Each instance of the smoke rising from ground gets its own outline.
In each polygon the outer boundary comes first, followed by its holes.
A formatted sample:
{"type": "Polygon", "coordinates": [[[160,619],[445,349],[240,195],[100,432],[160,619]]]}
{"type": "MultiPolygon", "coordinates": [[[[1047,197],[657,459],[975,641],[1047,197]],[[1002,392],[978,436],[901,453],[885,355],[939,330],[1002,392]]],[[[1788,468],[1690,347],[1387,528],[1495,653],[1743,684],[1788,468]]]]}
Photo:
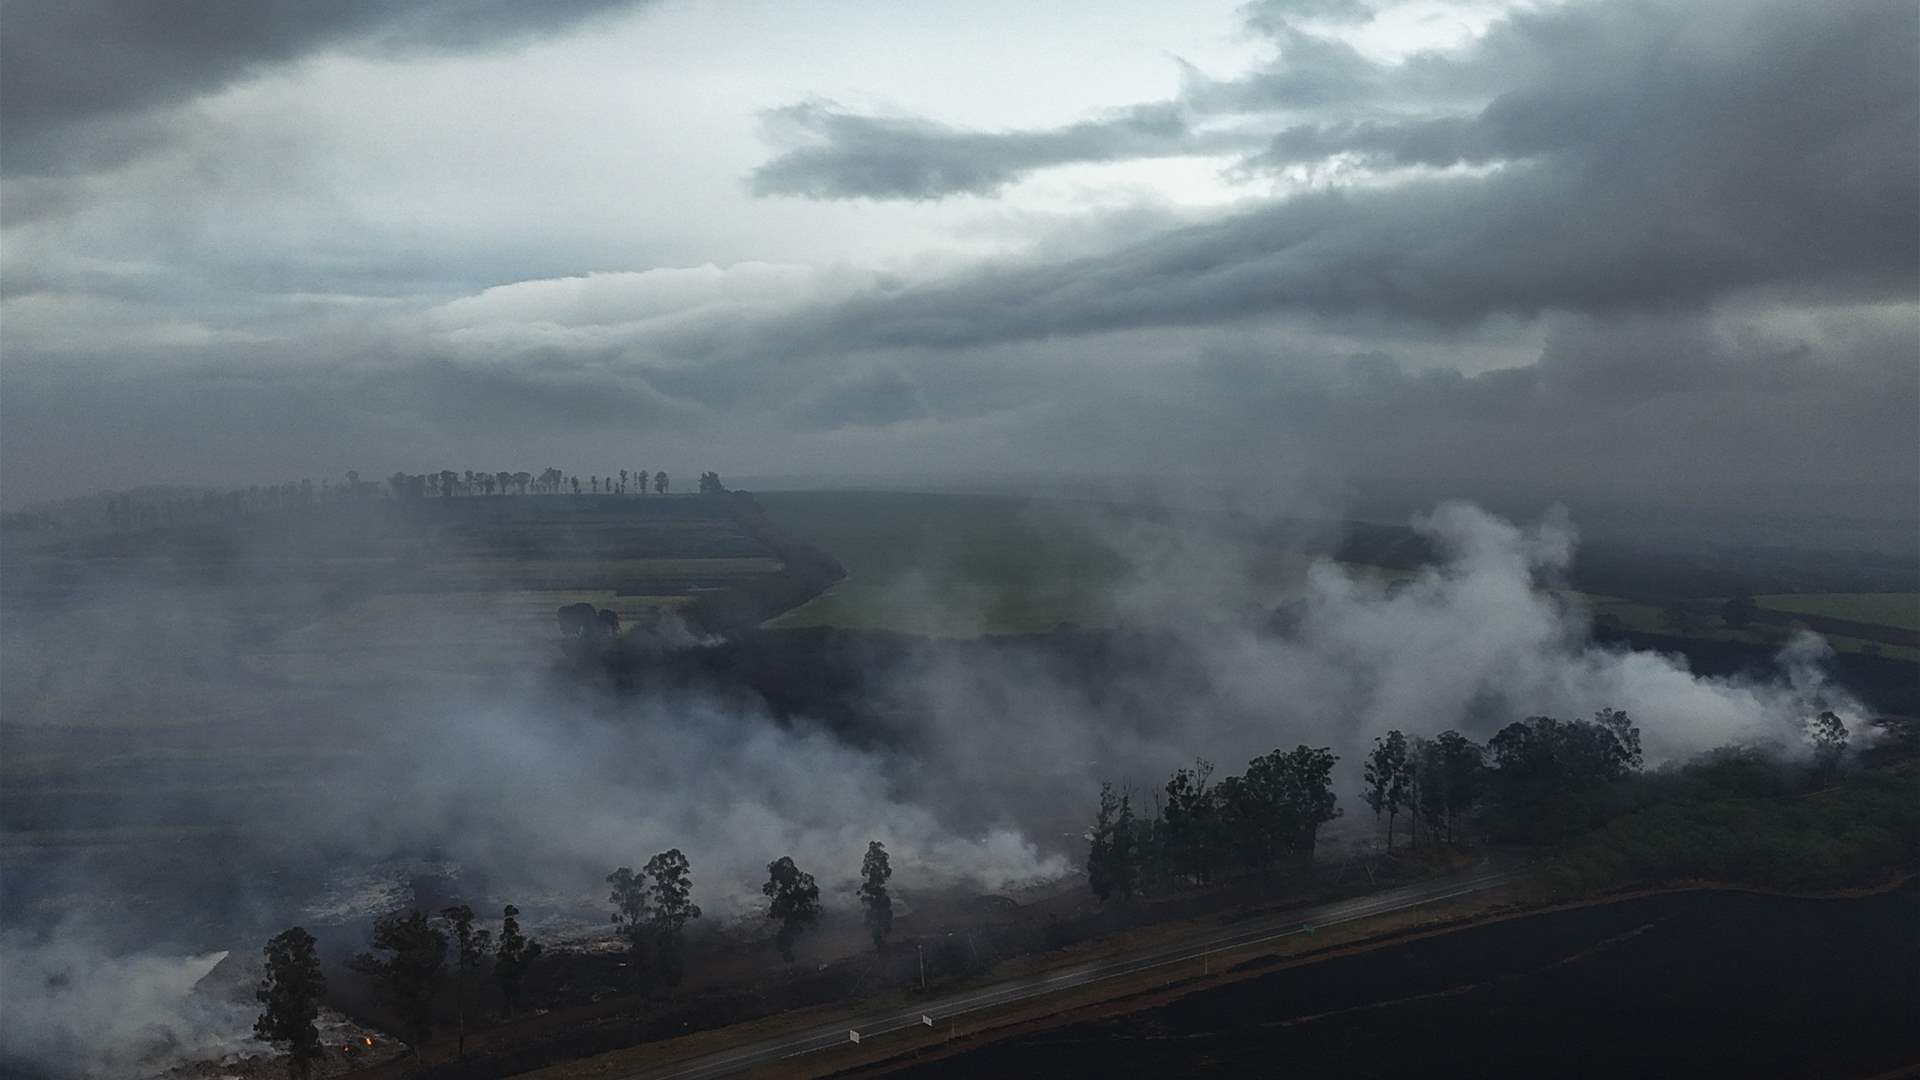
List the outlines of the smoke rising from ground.
{"type": "Polygon", "coordinates": [[[1288,630],[1198,606],[1192,598],[1218,596],[1215,587],[1196,587],[1196,574],[1231,574],[1217,546],[1171,548],[1122,522],[1105,533],[1136,568],[1132,583],[1113,597],[1116,619],[1172,624],[1166,650],[1197,667],[1175,674],[1154,665],[1108,672],[1097,685],[1073,685],[1042,663],[1015,653],[986,668],[974,657],[932,659],[894,688],[922,714],[937,748],[931,752],[969,792],[993,791],[1013,805],[1083,806],[1101,777],[1155,788],[1174,767],[1200,754],[1233,771],[1254,755],[1300,743],[1331,746],[1342,758],[1335,781],[1348,796],[1357,790],[1361,756],[1374,738],[1392,728],[1427,737],[1454,728],[1481,742],[1525,715],[1585,716],[1607,706],[1626,710],[1641,725],[1648,764],[1657,767],[1727,744],[1799,744],[1803,721],[1827,707],[1857,721],[1864,707],[1827,680],[1819,665],[1826,647],[1810,635],[1784,649],[1774,672],[1763,677],[1720,678],[1695,675],[1682,657],[1602,647],[1590,640],[1587,612],[1555,590],[1575,554],[1575,530],[1562,515],[1522,528],[1465,503],[1448,503],[1415,522],[1445,552],[1443,562],[1402,581],[1384,582],[1325,560],[1312,565],[1288,630]],[[1100,703],[1127,700],[1126,710],[1100,703]]]}
{"type": "Polygon", "coordinates": [[[6,972],[0,1035],[0,1069],[20,1061],[63,1076],[146,1076],[178,1061],[217,1056],[238,1048],[232,1034],[249,1030],[253,1013],[241,1003],[192,993],[194,985],[226,955],[114,954],[81,929],[66,927],[44,939],[12,932],[0,937],[0,967],[6,972]]]}
{"type": "MultiPolygon", "coordinates": [[[[226,875],[263,926],[312,918],[324,898],[268,888],[254,856],[326,866],[333,876],[387,859],[439,860],[457,866],[482,903],[529,900],[553,913],[546,931],[600,925],[605,873],[674,846],[687,852],[708,925],[756,917],[767,862],[787,854],[820,879],[827,904],[847,906],[866,841],[886,843],[903,891],[949,886],[988,891],[1072,872],[1099,781],[1110,779],[1147,794],[1197,754],[1236,772],[1252,756],[1299,743],[1330,746],[1342,757],[1334,778],[1351,811],[1364,749],[1389,727],[1428,736],[1453,727],[1480,741],[1524,715],[1584,716],[1606,706],[1627,710],[1641,727],[1650,768],[1730,743],[1798,745],[1804,719],[1831,707],[1858,732],[1864,707],[1823,677],[1818,639],[1794,642],[1770,675],[1715,679],[1690,673],[1683,658],[1601,647],[1589,638],[1586,612],[1556,590],[1577,550],[1572,523],[1557,515],[1525,527],[1452,502],[1416,522],[1444,555],[1438,564],[1394,581],[1317,561],[1279,619],[1251,604],[1249,549],[1096,513],[1084,520],[1131,569],[1110,599],[1112,621],[1146,630],[1022,641],[910,642],[863,673],[864,738],[805,713],[783,719],[745,693],[663,684],[619,694],[532,678],[550,661],[551,639],[526,641],[523,653],[462,659],[421,646],[419,687],[378,680],[297,687],[260,682],[234,666],[240,626],[121,581],[98,595],[138,609],[141,596],[176,612],[207,655],[182,663],[178,633],[155,662],[153,633],[95,612],[63,611],[66,626],[118,625],[118,632],[88,632],[82,665],[50,680],[32,670],[55,652],[17,654],[9,672],[10,723],[86,726],[147,700],[157,714],[124,718],[124,750],[194,719],[224,694],[231,714],[217,721],[299,760],[278,763],[299,776],[216,776],[172,764],[169,782],[197,785],[206,820],[237,833],[229,860],[176,872],[226,875]],[[1238,583],[1250,603],[1222,605],[1238,583]]],[[[229,1016],[210,1026],[188,999],[189,948],[162,955],[44,926],[30,938],[17,894],[9,897],[5,1009],[9,1055],[107,1075],[161,1034],[234,1029],[229,1016]]],[[[61,905],[105,905],[114,886],[75,861],[61,905]]],[[[929,569],[902,582],[916,604],[956,595],[929,569]]],[[[115,794],[134,817],[161,792],[115,794]]],[[[949,615],[978,628],[983,600],[949,615]]],[[[14,613],[8,635],[32,634],[31,617],[14,613]]],[[[370,889],[375,905],[405,899],[370,889]]]]}

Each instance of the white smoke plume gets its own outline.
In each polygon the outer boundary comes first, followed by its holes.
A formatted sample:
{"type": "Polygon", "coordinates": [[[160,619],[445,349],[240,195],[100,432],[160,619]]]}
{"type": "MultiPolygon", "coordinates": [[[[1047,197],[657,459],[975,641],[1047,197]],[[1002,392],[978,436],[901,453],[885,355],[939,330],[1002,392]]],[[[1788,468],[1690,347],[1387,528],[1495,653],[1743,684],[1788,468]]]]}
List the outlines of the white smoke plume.
{"type": "MultiPolygon", "coordinates": [[[[249,715],[311,774],[265,817],[218,805],[253,851],[312,852],[339,867],[410,856],[473,870],[494,898],[546,897],[601,927],[605,873],[674,846],[686,852],[709,924],[755,913],[767,862],[788,854],[820,879],[827,902],[845,904],[867,842],[881,839],[893,854],[897,887],[993,890],[1068,873],[1083,851],[1079,836],[1103,778],[1149,792],[1197,754],[1237,772],[1251,756],[1298,743],[1330,746],[1342,757],[1335,783],[1353,792],[1366,746],[1390,727],[1428,736],[1453,727],[1480,741],[1525,715],[1585,716],[1605,706],[1627,710],[1641,727],[1650,766],[1730,743],[1798,743],[1805,719],[1831,707],[1858,732],[1862,707],[1824,678],[1819,640],[1796,640],[1764,677],[1702,678],[1677,657],[1599,647],[1589,638],[1587,615],[1557,589],[1575,553],[1572,525],[1557,515],[1523,528],[1464,504],[1445,504],[1416,523],[1444,553],[1439,563],[1393,583],[1326,561],[1310,566],[1283,630],[1251,616],[1250,570],[1230,548],[1102,517],[1094,524],[1133,571],[1111,598],[1110,622],[1146,628],[1120,668],[1074,667],[1073,641],[919,644],[869,672],[868,709],[885,737],[849,740],[804,714],[785,724],[741,693],[643,687],[629,694],[529,688],[551,642],[527,642],[528,653],[491,656],[466,675],[424,663],[419,687],[381,683],[286,692],[254,683],[237,700],[278,710],[249,715]],[[1250,602],[1223,611],[1237,587],[1250,602]]],[[[34,1062],[84,1061],[83,1072],[109,1076],[168,1040],[184,1045],[233,1023],[198,1015],[181,988],[205,969],[188,955],[115,954],[82,937],[9,934],[5,953],[6,1054],[34,1062]]],[[[145,684],[174,662],[122,665],[111,649],[145,647],[102,632],[85,664],[104,674],[137,670],[145,684]]],[[[220,696],[223,660],[182,681],[192,702],[220,696]]],[[[262,920],[302,918],[299,897],[261,895],[262,920]]],[[[913,578],[911,602],[928,605],[951,592],[924,571],[913,578]]],[[[189,639],[231,648],[231,627],[196,627],[189,639]]],[[[66,708],[66,692],[11,700],[66,708]]],[[[959,612],[977,624],[984,600],[959,612]]]]}
{"type": "Polygon", "coordinates": [[[111,952],[85,931],[67,927],[42,938],[14,931],[0,937],[0,983],[0,1064],[24,1063],[57,1075],[147,1077],[184,1061],[218,1057],[236,1050],[261,1052],[265,1045],[250,1041],[252,1013],[243,1003],[193,992],[195,984],[226,956],[225,952],[197,955],[111,952]]]}

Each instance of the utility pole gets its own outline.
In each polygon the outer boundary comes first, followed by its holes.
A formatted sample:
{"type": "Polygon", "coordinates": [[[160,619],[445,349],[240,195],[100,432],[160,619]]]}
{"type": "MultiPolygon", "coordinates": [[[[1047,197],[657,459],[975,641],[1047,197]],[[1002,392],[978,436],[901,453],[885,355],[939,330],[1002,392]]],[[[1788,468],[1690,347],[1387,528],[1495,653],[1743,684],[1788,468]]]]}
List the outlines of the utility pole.
{"type": "Polygon", "coordinates": [[[925,992],[926,988],[926,979],[924,961],[924,950],[923,943],[916,940],[916,948],[919,964],[920,978],[922,991],[925,992]]]}

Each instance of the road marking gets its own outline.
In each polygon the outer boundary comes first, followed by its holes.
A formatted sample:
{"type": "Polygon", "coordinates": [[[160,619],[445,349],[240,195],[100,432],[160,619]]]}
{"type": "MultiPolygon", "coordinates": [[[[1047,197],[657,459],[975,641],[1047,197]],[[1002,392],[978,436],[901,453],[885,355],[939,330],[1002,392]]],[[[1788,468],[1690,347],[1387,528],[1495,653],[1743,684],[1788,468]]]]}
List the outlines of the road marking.
{"type": "MultiPolygon", "coordinates": [[[[1025,977],[966,997],[940,1000],[931,1004],[933,1011],[952,1016],[1013,1004],[1061,990],[1079,988],[1110,979],[1209,956],[1214,953],[1258,945],[1323,928],[1467,895],[1513,879],[1518,871],[1503,871],[1464,880],[1457,889],[1428,896],[1420,886],[1407,886],[1370,897],[1359,898],[1308,910],[1323,917],[1269,932],[1255,930],[1224,936],[1203,944],[1180,946],[1170,957],[1167,950],[1125,960],[1083,964],[1042,975],[1025,977]]],[[[837,1028],[809,1033],[780,1044],[738,1050],[723,1058],[700,1058],[654,1072],[630,1075],[622,1080],[692,1080],[721,1075],[762,1062],[800,1056],[846,1043],[889,1033],[932,1021],[919,1011],[885,1016],[860,1024],[862,1030],[837,1028]]]]}

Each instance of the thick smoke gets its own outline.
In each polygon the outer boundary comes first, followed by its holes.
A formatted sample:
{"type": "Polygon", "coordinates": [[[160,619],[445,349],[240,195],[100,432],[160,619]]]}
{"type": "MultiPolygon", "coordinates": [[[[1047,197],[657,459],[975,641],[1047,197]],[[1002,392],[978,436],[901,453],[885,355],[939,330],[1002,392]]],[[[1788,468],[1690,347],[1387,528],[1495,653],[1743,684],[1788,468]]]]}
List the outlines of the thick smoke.
{"type": "Polygon", "coordinates": [[[937,748],[928,755],[970,796],[1070,816],[1102,777],[1153,788],[1175,767],[1200,754],[1233,771],[1254,755],[1300,743],[1330,746],[1343,758],[1335,779],[1348,795],[1357,789],[1361,753],[1389,728],[1429,736],[1454,728],[1482,742],[1511,721],[1540,714],[1579,718],[1608,707],[1626,710],[1641,726],[1647,762],[1655,767],[1727,744],[1799,746],[1803,722],[1821,709],[1836,709],[1855,729],[1864,709],[1821,671],[1826,646],[1810,634],[1790,644],[1766,676],[1723,678],[1695,675],[1681,656],[1602,647],[1589,638],[1588,612],[1558,589],[1576,549],[1573,527],[1561,514],[1524,529],[1464,503],[1448,503],[1415,523],[1445,553],[1442,562],[1402,580],[1388,581],[1324,560],[1311,565],[1285,630],[1202,605],[1220,596],[1219,578],[1244,581],[1251,575],[1220,544],[1168,545],[1166,532],[1110,520],[1098,529],[1136,568],[1131,582],[1112,596],[1115,622],[1172,624],[1165,650],[1191,660],[1196,671],[1153,666],[1107,672],[1095,687],[1061,678],[1056,670],[1018,652],[933,659],[894,687],[920,714],[937,748]]]}
{"type": "Polygon", "coordinates": [[[893,778],[902,770],[888,755],[847,745],[825,731],[782,725],[758,710],[689,693],[652,695],[629,707],[603,711],[565,703],[468,702],[393,729],[358,768],[334,779],[334,796],[309,823],[312,842],[375,851],[438,851],[457,863],[485,869],[497,888],[518,885],[544,890],[572,881],[599,898],[599,878],[617,865],[638,867],[657,851],[679,846],[692,861],[698,903],[720,918],[753,912],[768,861],[790,854],[830,889],[845,881],[849,894],[868,840],[884,841],[901,871],[921,887],[956,884],[989,891],[1060,876],[1067,863],[1040,851],[1010,827],[957,832],[893,778]]]}
{"type": "Polygon", "coordinates": [[[225,957],[225,952],[201,955],[113,954],[85,931],[65,927],[43,938],[12,931],[0,936],[0,968],[5,971],[4,1023],[0,1023],[0,1068],[26,1063],[62,1075],[109,1076],[149,1076],[178,1061],[220,1056],[237,1049],[258,1052],[233,1036],[250,1028],[252,1012],[239,1002],[193,992],[194,985],[225,957]]]}
{"type": "MultiPolygon", "coordinates": [[[[83,667],[52,678],[13,658],[9,723],[88,725],[137,698],[165,713],[127,722],[122,750],[187,726],[184,711],[224,699],[229,728],[283,755],[231,780],[174,765],[169,780],[206,798],[205,820],[237,836],[227,860],[176,872],[244,876],[246,935],[297,921],[339,918],[342,882],[362,881],[367,908],[408,902],[403,889],[353,876],[389,859],[448,865],[488,903],[507,898],[548,912],[545,932],[604,925],[604,874],[673,846],[687,852],[708,926],[753,914],[768,861],[788,854],[820,878],[827,902],[845,905],[868,839],[887,843],[901,888],[997,889],[1071,873],[1094,791],[1107,778],[1150,792],[1177,766],[1200,754],[1235,772],[1253,755],[1299,743],[1331,746],[1342,758],[1335,781],[1351,796],[1366,746],[1389,727],[1427,736],[1452,727],[1480,740],[1524,715],[1583,716],[1606,706],[1627,710],[1641,726],[1650,766],[1730,743],[1795,745],[1806,717],[1832,707],[1856,729],[1862,706],[1824,680],[1818,640],[1794,642],[1768,677],[1710,678],[1690,673],[1683,658],[1597,646],[1581,606],[1557,588],[1574,556],[1574,530],[1562,516],[1522,528],[1464,504],[1445,504],[1416,523],[1444,554],[1439,564],[1392,581],[1326,561],[1312,563],[1278,619],[1257,587],[1256,549],[1097,514],[1082,520],[1131,569],[1108,599],[1107,622],[1139,628],[1121,666],[1072,659],[1072,633],[1047,642],[951,642],[910,645],[865,673],[866,708],[882,736],[855,740],[806,713],[782,720],[744,694],[665,685],[622,694],[538,685],[552,638],[534,637],[480,657],[446,656],[423,644],[412,677],[279,683],[244,664],[246,617],[193,610],[188,637],[207,655],[189,662],[177,633],[159,663],[109,654],[153,647],[146,631],[88,631],[83,667]],[[275,892],[253,867],[271,859],[323,868],[275,892]]],[[[169,1037],[190,1045],[193,1031],[235,1031],[231,1016],[209,1025],[187,996],[197,948],[175,947],[169,957],[38,926],[16,890],[9,895],[4,1006],[8,1055],[108,1074],[169,1037]]],[[[979,630],[990,601],[971,582],[951,589],[931,567],[914,573],[891,603],[930,609],[953,596],[968,598],[927,630],[979,630]]],[[[55,896],[59,906],[106,905],[114,884],[76,856],[55,896]]],[[[101,593],[186,610],[123,579],[101,593]]],[[[14,617],[10,638],[33,637],[34,624],[14,617]]],[[[257,941],[207,941],[201,947],[257,948],[257,941]]],[[[84,602],[59,617],[88,626],[84,602]]]]}

